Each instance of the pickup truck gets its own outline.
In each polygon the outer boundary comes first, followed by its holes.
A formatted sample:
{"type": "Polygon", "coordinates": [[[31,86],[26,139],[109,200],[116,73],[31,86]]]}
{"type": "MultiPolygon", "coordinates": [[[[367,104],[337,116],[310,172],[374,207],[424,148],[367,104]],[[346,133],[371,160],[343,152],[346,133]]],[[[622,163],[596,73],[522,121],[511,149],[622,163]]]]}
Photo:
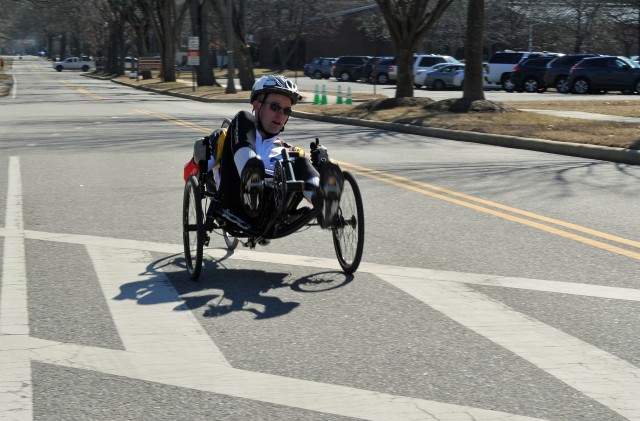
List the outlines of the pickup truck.
{"type": "Polygon", "coordinates": [[[59,72],[63,70],[80,70],[86,72],[91,69],[95,69],[95,62],[87,57],[69,57],[64,60],[53,63],[53,68],[59,72]]]}

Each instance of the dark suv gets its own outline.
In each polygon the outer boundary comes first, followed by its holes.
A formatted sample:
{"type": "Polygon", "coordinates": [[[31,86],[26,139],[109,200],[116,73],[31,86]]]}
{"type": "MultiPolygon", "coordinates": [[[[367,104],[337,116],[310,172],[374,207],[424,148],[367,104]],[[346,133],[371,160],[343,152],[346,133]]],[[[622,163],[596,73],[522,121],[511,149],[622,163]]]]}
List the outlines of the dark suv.
{"type": "Polygon", "coordinates": [[[510,77],[514,67],[526,59],[551,56],[552,57],[557,57],[557,54],[545,52],[534,52],[514,51],[508,50],[494,53],[488,62],[489,67],[488,68],[487,81],[492,84],[500,84],[506,90],[512,90],[510,77]]]}
{"type": "Polygon", "coordinates": [[[313,59],[309,64],[308,72],[308,76],[315,79],[320,79],[322,78],[327,79],[331,77],[332,66],[335,61],[335,58],[318,57],[313,59]]]}
{"type": "Polygon", "coordinates": [[[544,77],[547,68],[547,64],[555,58],[551,57],[541,57],[539,58],[532,58],[524,61],[514,67],[510,77],[511,84],[507,88],[507,92],[513,92],[511,91],[533,93],[546,91],[546,86],[544,83],[544,77]]]}
{"type": "Polygon", "coordinates": [[[367,62],[362,68],[360,79],[364,82],[376,82],[373,78],[374,70],[380,62],[384,61],[393,57],[382,56],[384,57],[373,57],[369,60],[367,62]]]}
{"type": "Polygon", "coordinates": [[[557,58],[548,63],[544,78],[544,82],[547,87],[554,87],[559,93],[569,93],[569,87],[567,81],[571,67],[584,58],[600,56],[596,54],[569,54],[558,58],[557,58]]]}
{"type": "Polygon", "coordinates": [[[640,68],[626,57],[608,56],[585,58],[572,67],[567,81],[573,93],[584,94],[593,92],[604,91],[640,92],[640,68]]]}
{"type": "Polygon", "coordinates": [[[347,82],[348,81],[355,81],[359,79],[363,67],[371,57],[369,56],[339,56],[332,66],[332,75],[339,81],[347,82]]]}
{"type": "Polygon", "coordinates": [[[395,76],[396,60],[395,58],[389,58],[379,62],[372,70],[371,79],[373,83],[380,84],[386,84],[392,82],[391,75],[395,76]]]}

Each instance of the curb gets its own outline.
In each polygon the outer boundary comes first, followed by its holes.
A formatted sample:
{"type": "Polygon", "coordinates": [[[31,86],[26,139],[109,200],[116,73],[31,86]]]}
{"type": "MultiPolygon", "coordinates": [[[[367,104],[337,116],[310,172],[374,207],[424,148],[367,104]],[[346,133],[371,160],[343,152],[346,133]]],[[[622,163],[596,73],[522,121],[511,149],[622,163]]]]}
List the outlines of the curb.
{"type": "Polygon", "coordinates": [[[530,150],[613,162],[636,165],[640,165],[640,150],[636,150],[583,144],[578,144],[541,139],[482,133],[419,126],[407,124],[377,121],[309,113],[294,110],[291,115],[295,117],[331,123],[352,125],[424,136],[434,137],[451,140],[479,143],[505,147],[530,150]]]}
{"type": "Polygon", "coordinates": [[[121,81],[113,79],[111,79],[111,82],[121,85],[149,92],[153,92],[159,94],[171,96],[208,103],[246,103],[248,99],[229,99],[207,98],[200,97],[195,95],[191,95],[183,93],[160,90],[143,86],[138,86],[121,81]]]}
{"type": "MultiPolygon", "coordinates": [[[[541,139],[472,132],[419,126],[399,123],[395,123],[309,113],[293,110],[291,114],[293,117],[325,122],[358,126],[438,138],[476,143],[564,155],[634,165],[640,165],[640,150],[636,150],[583,144],[579,144],[541,139]]],[[[137,89],[192,100],[209,103],[245,103],[247,99],[229,99],[205,98],[192,95],[158,90],[141,86],[137,86],[113,79],[112,82],[137,89]]]]}

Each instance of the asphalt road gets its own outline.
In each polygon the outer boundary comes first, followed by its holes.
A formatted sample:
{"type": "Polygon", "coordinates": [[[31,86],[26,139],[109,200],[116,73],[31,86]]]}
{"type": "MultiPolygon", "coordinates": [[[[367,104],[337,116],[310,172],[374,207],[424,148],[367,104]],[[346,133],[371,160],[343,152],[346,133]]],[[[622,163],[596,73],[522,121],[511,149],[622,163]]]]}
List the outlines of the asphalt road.
{"type": "Polygon", "coordinates": [[[615,420],[640,419],[640,358],[637,333],[640,329],[640,231],[636,215],[640,205],[640,167],[291,118],[284,135],[288,141],[304,146],[318,136],[343,167],[355,172],[365,201],[366,240],[363,264],[353,278],[340,274],[328,232],[315,227],[254,250],[243,248],[227,254],[221,238],[213,237],[200,283],[187,281],[181,249],[182,166],[190,156],[193,142],[244,105],[208,104],[143,92],[69,72],[57,73],[42,63],[26,59],[15,66],[16,95],[0,98],[0,256],[0,419],[53,420],[201,420],[480,419],[615,420]]]}

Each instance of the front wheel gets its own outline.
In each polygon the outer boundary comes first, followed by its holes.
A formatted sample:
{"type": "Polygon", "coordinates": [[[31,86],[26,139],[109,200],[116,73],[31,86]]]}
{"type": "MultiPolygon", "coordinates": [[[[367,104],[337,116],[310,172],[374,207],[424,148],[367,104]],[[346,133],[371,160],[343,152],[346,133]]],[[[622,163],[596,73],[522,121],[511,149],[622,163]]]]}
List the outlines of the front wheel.
{"type": "Polygon", "coordinates": [[[361,194],[358,186],[354,177],[350,172],[344,171],[344,188],[340,199],[337,219],[332,228],[332,233],[334,246],[339,264],[345,273],[350,274],[354,273],[358,268],[362,258],[365,234],[364,212],[361,194]]]}
{"type": "Polygon", "coordinates": [[[591,88],[589,83],[590,82],[585,79],[577,79],[574,83],[572,87],[572,91],[577,94],[586,94],[590,92],[591,88]]]}
{"type": "Polygon", "coordinates": [[[555,85],[556,90],[561,93],[568,93],[570,92],[570,88],[567,77],[559,77],[556,82],[555,85]]]}
{"type": "Polygon", "coordinates": [[[540,88],[539,85],[538,80],[534,78],[526,78],[524,81],[524,88],[527,93],[534,93],[538,92],[540,88]]]}
{"type": "Polygon", "coordinates": [[[190,176],[186,183],[183,198],[183,240],[185,259],[185,264],[190,280],[197,280],[201,272],[203,257],[203,251],[206,234],[201,192],[198,180],[195,176],[190,176]]]}

